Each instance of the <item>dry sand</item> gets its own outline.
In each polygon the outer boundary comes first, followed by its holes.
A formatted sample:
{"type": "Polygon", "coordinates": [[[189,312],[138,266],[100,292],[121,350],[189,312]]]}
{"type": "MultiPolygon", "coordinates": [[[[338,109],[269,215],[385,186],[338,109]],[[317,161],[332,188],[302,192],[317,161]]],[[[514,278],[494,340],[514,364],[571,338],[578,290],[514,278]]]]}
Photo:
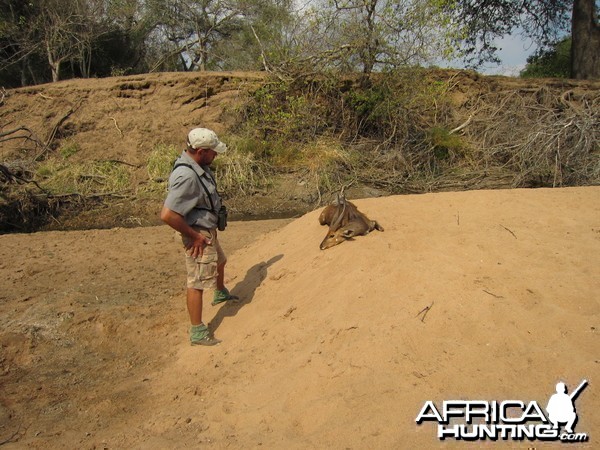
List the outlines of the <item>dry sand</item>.
{"type": "Polygon", "coordinates": [[[194,448],[210,444],[217,448],[462,448],[483,447],[550,448],[560,444],[539,442],[439,442],[433,423],[415,424],[415,419],[425,402],[455,399],[536,401],[544,407],[560,379],[572,390],[584,377],[590,383],[575,401],[579,418],[575,431],[589,434],[588,448],[598,447],[600,436],[600,339],[600,187],[558,189],[488,191],[401,196],[353,201],[361,210],[386,228],[322,252],[317,248],[326,230],[317,224],[318,210],[293,221],[235,222],[221,236],[229,258],[227,284],[242,300],[241,304],[212,307],[205,301],[205,318],[223,344],[210,348],[188,346],[182,254],[172,231],[167,227],[42,233],[0,236],[0,315],[0,441],[8,448],[194,448]]]}

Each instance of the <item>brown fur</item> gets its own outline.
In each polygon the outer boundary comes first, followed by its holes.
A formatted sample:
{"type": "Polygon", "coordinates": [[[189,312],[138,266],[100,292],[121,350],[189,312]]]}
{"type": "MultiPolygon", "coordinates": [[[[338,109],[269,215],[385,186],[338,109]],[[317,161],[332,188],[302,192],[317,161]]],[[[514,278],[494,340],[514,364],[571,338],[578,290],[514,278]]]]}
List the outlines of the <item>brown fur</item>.
{"type": "Polygon", "coordinates": [[[319,246],[323,250],[339,244],[358,235],[365,235],[376,229],[380,231],[384,230],[378,222],[371,220],[364,214],[352,203],[346,200],[343,195],[338,195],[338,204],[327,205],[319,217],[319,223],[322,225],[328,225],[329,229],[327,234],[319,246]]]}

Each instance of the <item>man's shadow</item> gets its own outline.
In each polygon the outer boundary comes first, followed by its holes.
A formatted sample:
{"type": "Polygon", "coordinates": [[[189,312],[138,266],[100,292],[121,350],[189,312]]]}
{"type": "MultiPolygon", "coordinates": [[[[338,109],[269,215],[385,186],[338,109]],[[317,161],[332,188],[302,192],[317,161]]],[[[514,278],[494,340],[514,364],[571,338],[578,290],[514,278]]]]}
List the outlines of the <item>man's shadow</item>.
{"type": "Polygon", "coordinates": [[[239,297],[239,301],[223,303],[214,318],[209,322],[209,326],[213,332],[218,328],[226,317],[234,317],[242,307],[252,302],[256,290],[261,284],[267,275],[268,268],[276,262],[283,258],[283,253],[271,258],[267,261],[263,261],[251,267],[247,272],[244,279],[238,283],[231,291],[231,294],[239,297]]]}

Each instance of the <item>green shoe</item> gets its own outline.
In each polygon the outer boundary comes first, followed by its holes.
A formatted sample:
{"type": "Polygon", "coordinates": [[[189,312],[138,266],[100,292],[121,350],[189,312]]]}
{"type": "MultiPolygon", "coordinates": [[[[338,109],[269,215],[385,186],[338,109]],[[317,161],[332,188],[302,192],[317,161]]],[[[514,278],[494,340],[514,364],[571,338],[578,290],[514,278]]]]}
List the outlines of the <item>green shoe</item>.
{"type": "Polygon", "coordinates": [[[208,328],[204,323],[199,325],[193,325],[190,329],[190,339],[191,345],[196,345],[213,346],[218,344],[222,341],[211,336],[208,328]]]}
{"type": "Polygon", "coordinates": [[[215,290],[212,305],[214,306],[227,301],[232,301],[239,300],[239,297],[230,294],[230,293],[227,288],[223,288],[222,290],[215,290]]]}

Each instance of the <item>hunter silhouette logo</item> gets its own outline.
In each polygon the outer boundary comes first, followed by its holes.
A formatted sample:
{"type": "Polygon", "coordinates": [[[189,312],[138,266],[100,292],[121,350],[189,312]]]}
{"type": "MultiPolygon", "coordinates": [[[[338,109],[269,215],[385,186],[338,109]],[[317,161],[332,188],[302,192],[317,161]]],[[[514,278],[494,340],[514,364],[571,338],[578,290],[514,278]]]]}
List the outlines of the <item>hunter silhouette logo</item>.
{"type": "Polygon", "coordinates": [[[587,433],[575,433],[574,428],[578,418],[574,401],[588,384],[588,380],[583,380],[571,394],[567,394],[567,385],[561,381],[555,385],[556,394],[551,395],[546,408],[546,414],[536,401],[525,402],[518,400],[493,401],[477,400],[446,400],[439,409],[433,401],[426,401],[416,419],[417,424],[427,421],[437,422],[437,436],[440,440],[451,439],[472,441],[489,439],[494,441],[499,439],[506,440],[559,440],[565,442],[586,442],[590,439],[587,433]],[[564,429],[561,433],[561,424],[564,424],[564,429]]]}
{"type": "Polygon", "coordinates": [[[553,425],[553,429],[559,429],[559,423],[566,423],[565,431],[571,435],[573,432],[573,427],[577,420],[577,416],[574,404],[574,400],[587,385],[587,380],[583,380],[571,395],[567,395],[567,389],[565,383],[561,382],[557,383],[556,388],[556,392],[549,400],[546,410],[548,413],[548,417],[553,425]]]}

